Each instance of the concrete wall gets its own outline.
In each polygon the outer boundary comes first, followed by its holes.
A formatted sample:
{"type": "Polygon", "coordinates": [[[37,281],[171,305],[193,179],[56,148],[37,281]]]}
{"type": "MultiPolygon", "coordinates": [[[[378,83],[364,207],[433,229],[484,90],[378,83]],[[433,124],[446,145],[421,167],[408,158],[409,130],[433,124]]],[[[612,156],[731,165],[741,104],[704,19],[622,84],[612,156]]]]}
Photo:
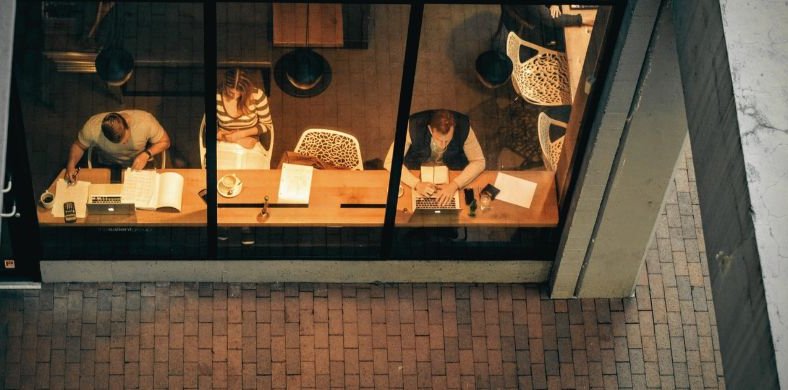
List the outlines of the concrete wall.
{"type": "Polygon", "coordinates": [[[363,261],[330,261],[296,260],[236,261],[229,260],[213,261],[198,260],[190,261],[41,261],[42,282],[115,282],[138,281],[289,282],[314,282],[341,283],[351,281],[360,283],[369,282],[436,282],[541,283],[547,280],[553,262],[546,261],[363,261]]]}
{"type": "Polygon", "coordinates": [[[670,2],[665,2],[660,13],[631,111],[628,123],[623,132],[609,182],[601,207],[593,242],[590,246],[586,265],[580,279],[577,296],[587,298],[628,296],[632,294],[644,261],[646,250],[653,233],[656,220],[661,208],[687,133],[687,129],[675,41],[670,2]]]}
{"type": "MultiPolygon", "coordinates": [[[[611,62],[610,73],[603,88],[600,101],[587,146],[587,156],[577,177],[577,190],[571,202],[565,230],[560,244],[556,263],[551,278],[551,295],[555,298],[575,297],[578,280],[587,258],[598,216],[624,130],[627,123],[649,43],[653,32],[661,0],[637,0],[628,2],[611,62]]],[[[644,253],[648,242],[642,243],[644,253]]]]}
{"type": "Polygon", "coordinates": [[[674,12],[681,69],[694,162],[723,362],[727,387],[754,389],[779,388],[778,367],[784,386],[788,378],[788,365],[785,341],[786,327],[780,313],[788,312],[785,283],[788,279],[786,215],[786,173],[788,169],[788,114],[785,109],[788,93],[786,30],[788,6],[782,1],[675,0],[674,12]]]}

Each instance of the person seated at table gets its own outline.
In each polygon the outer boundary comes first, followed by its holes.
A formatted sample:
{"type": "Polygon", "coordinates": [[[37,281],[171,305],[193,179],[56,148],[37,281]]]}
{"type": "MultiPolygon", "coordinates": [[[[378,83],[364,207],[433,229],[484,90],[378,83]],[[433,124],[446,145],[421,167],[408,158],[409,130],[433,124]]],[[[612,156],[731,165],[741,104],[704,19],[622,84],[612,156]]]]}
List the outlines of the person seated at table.
{"type": "MultiPolygon", "coordinates": [[[[467,185],[485,170],[485,159],[481,147],[466,115],[446,110],[430,110],[415,114],[410,117],[406,137],[401,181],[415,190],[420,194],[437,198],[439,203],[444,204],[450,200],[458,189],[467,185]],[[419,169],[423,163],[444,164],[451,170],[461,170],[461,173],[447,184],[437,186],[431,183],[422,182],[408,170],[419,169]]],[[[384,164],[385,169],[391,170],[393,154],[393,142],[388,151],[384,164]]]]}
{"type": "MultiPolygon", "coordinates": [[[[565,51],[565,44],[563,28],[584,25],[593,26],[594,20],[583,20],[582,15],[563,14],[559,6],[502,4],[502,22],[508,31],[513,31],[524,40],[557,51],[565,51]]],[[[503,34],[504,40],[507,34],[503,34]]]]}
{"type": "Polygon", "coordinates": [[[170,147],[170,139],[167,133],[153,115],[141,110],[124,110],[124,111],[96,114],[88,119],[78,134],[77,138],[71,146],[67,163],[65,177],[67,181],[72,182],[76,180],[77,171],[76,166],[88,148],[94,147],[96,156],[96,162],[91,164],[95,167],[128,168],[138,170],[143,169],[153,156],[166,150],[170,147]]]}
{"type": "Polygon", "coordinates": [[[217,92],[216,96],[217,118],[218,122],[217,133],[217,140],[239,144],[247,149],[251,149],[262,154],[264,150],[258,138],[263,134],[274,129],[267,97],[263,91],[255,86],[244,70],[236,68],[226,71],[224,82],[217,92]]]}

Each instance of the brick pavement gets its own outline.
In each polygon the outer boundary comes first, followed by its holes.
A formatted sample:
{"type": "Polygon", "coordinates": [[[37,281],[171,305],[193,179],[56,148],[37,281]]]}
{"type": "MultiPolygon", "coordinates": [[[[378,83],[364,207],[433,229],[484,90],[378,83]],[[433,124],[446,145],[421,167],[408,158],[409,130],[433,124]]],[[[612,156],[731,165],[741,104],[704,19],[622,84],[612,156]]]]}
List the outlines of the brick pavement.
{"type": "Polygon", "coordinates": [[[0,291],[0,388],[231,388],[603,388],[725,388],[692,170],[684,162],[692,160],[688,153],[677,170],[633,299],[548,300],[544,287],[509,284],[272,284],[180,283],[47,284],[39,291],[0,291]]]}

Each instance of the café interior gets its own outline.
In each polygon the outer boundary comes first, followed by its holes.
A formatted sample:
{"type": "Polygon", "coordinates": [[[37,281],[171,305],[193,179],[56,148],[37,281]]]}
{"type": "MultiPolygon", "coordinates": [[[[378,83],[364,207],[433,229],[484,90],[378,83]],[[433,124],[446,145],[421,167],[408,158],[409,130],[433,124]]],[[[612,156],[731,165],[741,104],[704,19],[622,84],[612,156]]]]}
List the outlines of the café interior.
{"type": "MultiPolygon", "coordinates": [[[[43,259],[337,259],[341,260],[454,259],[554,260],[587,137],[585,133],[600,83],[611,6],[529,3],[525,5],[475,4],[397,4],[118,2],[43,1],[18,3],[13,78],[21,113],[41,235],[43,259]],[[89,200],[77,201],[77,222],[66,222],[62,211],[65,192],[80,186],[60,185],[71,147],[87,120],[96,114],[138,109],[152,114],[171,139],[169,149],[152,157],[146,169],[160,173],[175,172],[182,178],[179,207],[155,209],[133,207],[130,213],[92,213],[89,200]],[[457,211],[417,210],[414,191],[399,180],[410,116],[430,110],[445,110],[467,118],[484,155],[484,171],[457,191],[457,211]],[[272,126],[259,136],[260,149],[247,149],[210,136],[217,132],[215,95],[229,71],[240,71],[266,95],[272,126]],[[47,191],[55,194],[54,207],[39,203],[39,196],[47,191]],[[391,148],[393,164],[387,169],[385,162],[391,148]],[[290,201],[289,190],[306,201],[290,201]]],[[[104,183],[122,183],[127,170],[94,167],[98,145],[84,153],[76,180],[89,183],[91,195],[104,183]]]]}

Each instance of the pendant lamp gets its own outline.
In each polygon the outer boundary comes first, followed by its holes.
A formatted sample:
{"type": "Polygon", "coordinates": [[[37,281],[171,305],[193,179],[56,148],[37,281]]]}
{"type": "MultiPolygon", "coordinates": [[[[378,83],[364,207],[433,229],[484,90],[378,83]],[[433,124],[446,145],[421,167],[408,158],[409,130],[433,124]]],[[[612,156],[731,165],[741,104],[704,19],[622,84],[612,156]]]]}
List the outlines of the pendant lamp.
{"type": "Polygon", "coordinates": [[[513,68],[513,64],[511,60],[501,48],[501,43],[500,34],[502,31],[502,21],[499,21],[498,29],[491,39],[491,49],[484,52],[477,57],[475,64],[475,68],[477,76],[482,84],[488,88],[496,88],[502,86],[510,79],[513,68]]]}
{"type": "MultiPolygon", "coordinates": [[[[115,87],[119,87],[125,84],[132,76],[134,67],[134,59],[131,53],[122,47],[121,42],[123,34],[119,32],[118,13],[119,15],[118,6],[111,5],[102,11],[106,12],[114,12],[114,22],[111,29],[109,44],[102,48],[95,59],[95,65],[98,76],[109,85],[115,87]]],[[[102,6],[100,3],[96,23],[90,33],[92,35],[101,18],[102,6]]]]}
{"type": "Polygon", "coordinates": [[[282,91],[294,97],[313,97],[323,92],[329,86],[331,79],[331,68],[326,59],[309,47],[309,5],[307,2],[306,15],[307,13],[305,47],[296,49],[283,55],[277,62],[274,68],[275,81],[282,91]]]}

